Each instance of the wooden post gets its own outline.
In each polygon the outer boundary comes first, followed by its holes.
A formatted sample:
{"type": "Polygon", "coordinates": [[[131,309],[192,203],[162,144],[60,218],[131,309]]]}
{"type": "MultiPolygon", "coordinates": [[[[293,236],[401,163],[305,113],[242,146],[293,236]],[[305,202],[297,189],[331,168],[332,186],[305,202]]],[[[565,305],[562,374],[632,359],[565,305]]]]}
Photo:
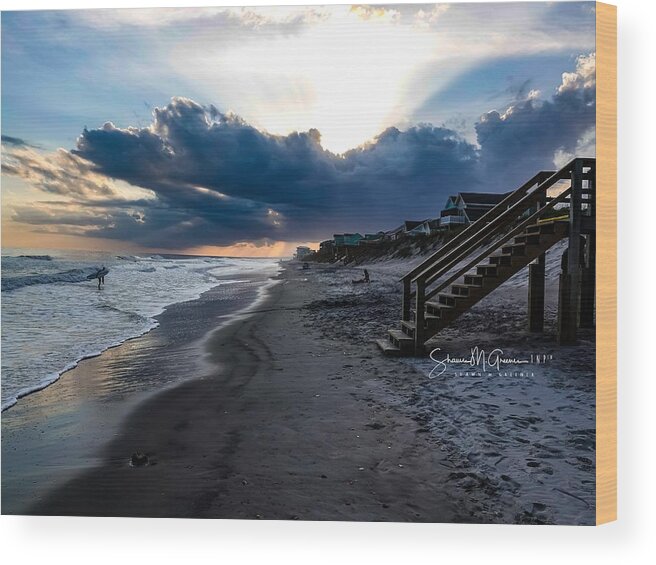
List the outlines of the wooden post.
{"type": "Polygon", "coordinates": [[[582,161],[578,159],[573,162],[571,173],[571,188],[569,214],[569,244],[567,252],[567,262],[561,275],[559,296],[558,331],[558,342],[563,345],[568,344],[575,344],[577,340],[577,332],[581,281],[580,268],[581,245],[580,236],[581,231],[582,169],[582,161]]]}
{"type": "Polygon", "coordinates": [[[403,280],[402,310],[402,321],[409,321],[411,316],[410,317],[411,305],[411,281],[410,277],[405,277],[403,280]]]}
{"type": "Polygon", "coordinates": [[[569,290],[568,282],[569,280],[566,271],[562,270],[559,276],[558,307],[557,332],[557,340],[560,345],[566,345],[570,343],[569,336],[567,333],[569,328],[568,319],[569,313],[567,309],[567,301],[569,290]]]}
{"type": "Polygon", "coordinates": [[[529,331],[534,332],[542,332],[544,327],[544,309],[545,287],[545,254],[543,253],[534,262],[529,265],[528,304],[528,319],[529,331]]]}
{"type": "Polygon", "coordinates": [[[417,280],[415,321],[415,355],[420,356],[424,356],[425,328],[425,280],[421,278],[417,280]]]}
{"type": "Polygon", "coordinates": [[[582,328],[590,328],[594,327],[595,291],[596,255],[595,246],[596,248],[596,238],[594,233],[587,235],[586,250],[586,264],[582,271],[581,292],[580,302],[579,325],[582,328]]]}
{"type": "MultiPolygon", "coordinates": [[[[544,310],[545,288],[545,253],[542,253],[536,260],[529,265],[528,283],[528,321],[529,331],[534,332],[542,332],[544,328],[544,310]]],[[[545,205],[545,200],[542,199],[537,202],[536,206],[538,210],[545,205]]],[[[543,178],[538,182],[543,182],[543,178]]]]}
{"type": "Polygon", "coordinates": [[[590,191],[586,202],[588,205],[588,215],[593,219],[593,231],[588,233],[586,237],[585,264],[582,273],[580,305],[579,322],[579,327],[584,328],[594,328],[595,295],[596,291],[596,196],[595,188],[596,180],[596,167],[592,166],[588,173],[587,187],[590,191]]]}

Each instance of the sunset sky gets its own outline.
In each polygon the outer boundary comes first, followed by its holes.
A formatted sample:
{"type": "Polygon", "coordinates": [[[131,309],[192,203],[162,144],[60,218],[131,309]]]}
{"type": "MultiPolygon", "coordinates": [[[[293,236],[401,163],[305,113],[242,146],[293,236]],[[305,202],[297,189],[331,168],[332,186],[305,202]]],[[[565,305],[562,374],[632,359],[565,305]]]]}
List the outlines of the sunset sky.
{"type": "Polygon", "coordinates": [[[552,168],[574,154],[594,157],[595,91],[595,18],[593,2],[290,7],[280,8],[206,8],[20,12],[2,13],[2,247],[63,248],[122,251],[148,250],[238,255],[287,256],[296,244],[312,244],[342,231],[366,232],[391,229],[406,219],[436,218],[448,194],[459,191],[508,191],[539,169],[552,168]]]}

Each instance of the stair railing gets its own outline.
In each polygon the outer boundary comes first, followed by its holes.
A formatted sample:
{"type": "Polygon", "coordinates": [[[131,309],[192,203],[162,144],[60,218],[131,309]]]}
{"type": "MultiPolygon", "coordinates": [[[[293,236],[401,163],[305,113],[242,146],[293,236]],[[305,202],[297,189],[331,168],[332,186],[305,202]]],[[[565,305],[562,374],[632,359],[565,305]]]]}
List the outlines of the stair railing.
{"type": "Polygon", "coordinates": [[[402,319],[406,321],[410,319],[411,300],[415,294],[411,287],[416,277],[426,269],[432,266],[439,266],[448,260],[454,250],[464,242],[477,235],[483,226],[498,219],[502,214],[519,201],[528,193],[530,189],[555,173],[552,171],[541,171],[534,176],[491,209],[475,222],[470,224],[421,263],[401,278],[404,287],[403,296],[402,319]]]}
{"type": "MultiPolygon", "coordinates": [[[[427,301],[450,285],[481,261],[500,248],[513,238],[521,233],[530,225],[534,223],[543,216],[547,211],[552,209],[558,204],[564,202],[570,197],[572,190],[571,186],[528,217],[500,239],[496,240],[488,247],[450,277],[445,281],[439,284],[436,288],[425,294],[425,300],[427,301]]],[[[442,275],[439,273],[425,279],[425,286],[429,285],[442,275]]]]}
{"type": "MultiPolygon", "coordinates": [[[[543,171],[534,176],[479,219],[403,277],[402,320],[410,321],[413,298],[415,305],[415,343],[417,348],[423,347],[424,340],[425,302],[459,278],[473,266],[514,237],[558,204],[566,201],[570,198],[576,200],[571,206],[580,207],[581,184],[580,180],[594,178],[594,159],[575,158],[557,172],[543,171]],[[433,283],[466,258],[486,241],[501,236],[454,275],[434,289],[427,293],[427,287],[433,283]],[[554,198],[547,198],[547,190],[560,181],[569,179],[573,181],[571,186],[554,198]],[[526,212],[537,205],[537,211],[531,214],[507,233],[502,233],[526,212]],[[577,180],[576,198],[572,193],[575,176],[577,180]],[[582,173],[583,167],[588,167],[592,170],[587,174],[582,173]],[[530,190],[537,184],[536,190],[530,190]],[[414,283],[416,290],[411,290],[414,283]]],[[[578,217],[580,210],[575,214],[571,217],[578,217]]]]}

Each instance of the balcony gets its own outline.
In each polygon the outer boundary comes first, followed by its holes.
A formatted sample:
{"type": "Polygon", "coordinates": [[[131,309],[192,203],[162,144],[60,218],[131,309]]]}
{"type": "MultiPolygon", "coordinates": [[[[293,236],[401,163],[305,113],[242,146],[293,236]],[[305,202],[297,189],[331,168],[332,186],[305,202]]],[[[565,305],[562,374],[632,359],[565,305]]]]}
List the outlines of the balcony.
{"type": "Polygon", "coordinates": [[[461,225],[467,223],[467,219],[465,216],[451,215],[447,215],[440,218],[440,227],[452,225],[461,225]]]}

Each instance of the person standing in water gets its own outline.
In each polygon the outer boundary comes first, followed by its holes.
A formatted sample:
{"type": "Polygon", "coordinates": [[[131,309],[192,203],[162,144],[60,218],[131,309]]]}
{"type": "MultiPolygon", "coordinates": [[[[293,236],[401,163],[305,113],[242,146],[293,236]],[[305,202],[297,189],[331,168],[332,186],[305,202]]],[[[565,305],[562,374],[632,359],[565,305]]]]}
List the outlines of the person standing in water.
{"type": "MultiPolygon", "coordinates": [[[[104,286],[105,281],[104,280],[104,274],[98,276],[98,289],[100,290],[102,283],[104,286]]],[[[100,268],[102,269],[98,272],[103,272],[105,271],[105,267],[104,265],[100,268]]]]}

